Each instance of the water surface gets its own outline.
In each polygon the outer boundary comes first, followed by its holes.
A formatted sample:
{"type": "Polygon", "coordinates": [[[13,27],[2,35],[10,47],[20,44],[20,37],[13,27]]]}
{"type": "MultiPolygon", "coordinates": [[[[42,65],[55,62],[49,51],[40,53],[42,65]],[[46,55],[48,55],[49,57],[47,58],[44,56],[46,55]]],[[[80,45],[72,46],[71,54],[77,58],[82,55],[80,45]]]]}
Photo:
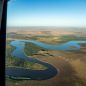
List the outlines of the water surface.
{"type": "Polygon", "coordinates": [[[58,69],[57,69],[50,64],[39,60],[40,59],[33,58],[29,56],[27,57],[24,52],[25,44],[26,42],[35,44],[36,45],[49,50],[60,50],[64,51],[68,50],[66,51],[71,50],[79,50],[80,48],[80,44],[82,43],[86,43],[86,41],[72,41],[58,45],[54,45],[48,44],[33,40],[17,40],[13,41],[9,44],[12,44],[10,45],[16,47],[14,51],[12,52],[12,56],[16,58],[18,58],[28,61],[40,64],[48,68],[44,70],[33,70],[29,69],[21,68],[7,67],[6,70],[6,76],[9,76],[14,79],[22,79],[37,80],[42,80],[49,79],[55,76],[59,72],[58,69]]]}

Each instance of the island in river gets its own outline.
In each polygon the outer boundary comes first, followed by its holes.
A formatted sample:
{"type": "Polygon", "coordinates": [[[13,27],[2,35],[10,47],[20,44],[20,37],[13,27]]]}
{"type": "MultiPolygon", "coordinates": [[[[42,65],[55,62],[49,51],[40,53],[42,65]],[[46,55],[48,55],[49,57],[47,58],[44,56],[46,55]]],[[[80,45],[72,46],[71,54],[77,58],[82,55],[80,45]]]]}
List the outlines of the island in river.
{"type": "MultiPolygon", "coordinates": [[[[28,85],[33,86],[38,86],[39,83],[39,86],[58,86],[64,86],[65,83],[65,86],[85,86],[86,84],[86,71],[85,65],[86,67],[86,44],[84,43],[78,44],[81,46],[72,46],[74,45],[69,46],[70,50],[50,50],[46,48],[40,47],[42,46],[37,46],[37,45],[31,42],[30,43],[26,42],[25,45],[24,51],[27,56],[28,59],[29,55],[31,58],[36,59],[45,63],[47,63],[52,66],[52,67],[56,69],[57,73],[56,71],[55,75],[45,80],[43,80],[39,82],[40,79],[39,77],[39,80],[25,80],[25,78],[22,82],[22,80],[16,80],[12,79],[9,77],[6,78],[6,85],[8,86],[12,86],[12,85],[16,86],[17,83],[20,86],[22,86],[26,84],[28,86],[28,85]],[[73,49],[78,49],[76,50],[71,50],[73,49]]],[[[85,36],[84,32],[78,32],[62,31],[61,35],[58,31],[25,31],[25,32],[21,30],[22,31],[13,31],[15,32],[10,31],[7,32],[7,36],[6,57],[6,67],[10,67],[23,68],[35,71],[43,71],[48,69],[49,68],[45,65],[29,61],[29,62],[18,58],[14,58],[17,56],[12,56],[12,53],[15,49],[15,47],[10,45],[10,43],[16,40],[33,40],[44,43],[45,44],[46,42],[46,44],[54,46],[55,45],[59,45],[70,42],[72,41],[72,44],[77,44],[73,42],[74,41],[86,41],[86,34],[85,36]]],[[[21,44],[23,47],[23,42],[21,44]]]]}

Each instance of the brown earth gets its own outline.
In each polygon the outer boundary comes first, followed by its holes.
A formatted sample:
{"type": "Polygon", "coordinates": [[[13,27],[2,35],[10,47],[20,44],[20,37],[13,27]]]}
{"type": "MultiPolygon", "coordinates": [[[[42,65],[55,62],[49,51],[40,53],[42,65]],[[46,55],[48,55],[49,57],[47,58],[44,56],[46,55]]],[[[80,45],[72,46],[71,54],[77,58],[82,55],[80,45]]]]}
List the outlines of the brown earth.
{"type": "MultiPolygon", "coordinates": [[[[70,53],[70,55],[66,54],[70,52],[63,52],[65,53],[58,51],[50,51],[47,53],[49,54],[44,56],[40,55],[34,55],[33,58],[37,58],[43,61],[47,62],[52,65],[58,70],[59,70],[58,74],[54,77],[50,79],[46,80],[36,81],[38,80],[26,80],[20,81],[13,83],[15,82],[6,82],[6,86],[86,86],[86,81],[85,83],[86,79],[86,70],[85,66],[86,68],[86,63],[83,63],[83,61],[80,61],[81,56],[80,56],[77,54],[76,54],[70,53]],[[78,57],[76,56],[78,55],[79,58],[75,60],[75,59],[70,60],[72,59],[70,59],[72,55],[73,56],[78,57]],[[52,56],[48,55],[51,54],[52,54],[52,56]]],[[[86,55],[85,58],[86,60],[86,55]]]]}

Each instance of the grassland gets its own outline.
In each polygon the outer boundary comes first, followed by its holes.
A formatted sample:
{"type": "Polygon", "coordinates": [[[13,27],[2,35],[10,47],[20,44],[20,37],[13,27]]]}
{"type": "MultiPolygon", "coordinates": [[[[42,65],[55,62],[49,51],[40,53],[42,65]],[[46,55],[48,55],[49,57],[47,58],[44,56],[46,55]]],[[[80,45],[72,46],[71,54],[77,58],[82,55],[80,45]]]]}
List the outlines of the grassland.
{"type": "Polygon", "coordinates": [[[44,36],[37,38],[36,39],[36,40],[41,41],[45,43],[52,44],[59,44],[71,41],[82,41],[86,40],[86,37],[79,37],[75,35],[62,35],[60,36],[44,36]]]}
{"type": "Polygon", "coordinates": [[[27,55],[29,56],[33,56],[33,55],[38,53],[40,51],[46,51],[47,49],[42,48],[32,43],[26,43],[25,46],[24,50],[27,55]]]}
{"type": "MultiPolygon", "coordinates": [[[[7,80],[6,82],[6,86],[86,86],[86,45],[81,45],[81,49],[78,51],[53,51],[45,50],[40,47],[33,45],[35,44],[30,43],[30,47],[29,44],[26,44],[25,49],[25,53],[28,55],[26,56],[30,55],[34,58],[37,58],[43,61],[47,62],[52,65],[58,70],[59,68],[59,74],[58,74],[54,77],[50,79],[46,80],[39,81],[35,80],[30,80],[14,81],[14,82],[10,80],[7,80]],[[40,52],[40,51],[42,51],[41,55],[40,52]],[[32,51],[34,50],[35,52],[32,51]]],[[[33,39],[47,43],[52,44],[58,44],[73,40],[86,40],[86,36],[80,36],[80,35],[84,35],[80,33],[79,35],[69,35],[54,36],[50,37],[52,36],[31,36],[27,38],[29,40],[30,39],[34,40],[33,39]]],[[[10,54],[10,52],[14,49],[10,48],[12,46],[6,46],[9,47],[9,51],[7,48],[7,52],[9,56],[10,54]]],[[[12,66],[11,62],[13,62],[9,59],[7,64],[11,64],[12,66]]],[[[23,39],[21,38],[23,37],[19,38],[18,39],[23,39]]],[[[16,36],[15,39],[17,39],[17,38],[16,36]]],[[[10,38],[12,38],[11,35],[10,38]]],[[[37,65],[36,69],[38,67],[37,65]]],[[[10,57],[12,58],[11,55],[10,57]]]]}
{"type": "MultiPolygon", "coordinates": [[[[12,41],[7,41],[6,48],[6,65],[5,63],[6,67],[12,66],[17,67],[23,67],[28,69],[39,70],[43,70],[47,68],[45,67],[44,66],[37,63],[33,63],[33,62],[26,61],[23,59],[18,58],[14,57],[11,55],[13,50],[14,50],[15,47],[11,46],[10,47],[10,42],[12,41]]],[[[28,52],[29,52],[29,51],[28,50],[28,52]]]]}
{"type": "MultiPolygon", "coordinates": [[[[85,64],[83,59],[82,61],[79,59],[83,58],[83,55],[79,56],[81,55],[74,54],[71,52],[72,53],[68,52],[54,51],[48,51],[49,54],[53,53],[52,54],[52,56],[49,56],[45,55],[47,56],[35,55],[34,59],[35,58],[37,58],[43,61],[47,62],[51,64],[56,68],[59,69],[60,73],[58,74],[54,77],[48,80],[38,81],[31,80],[29,81],[30,80],[17,81],[13,83],[14,82],[7,82],[7,86],[12,86],[10,85],[16,86],[17,83],[19,86],[27,85],[26,86],[30,85],[31,86],[85,86],[86,84],[86,70],[85,66],[86,68],[86,62],[85,64]],[[74,58],[78,57],[77,58],[77,59],[74,58]]],[[[86,57],[85,58],[86,60],[86,57]]]]}

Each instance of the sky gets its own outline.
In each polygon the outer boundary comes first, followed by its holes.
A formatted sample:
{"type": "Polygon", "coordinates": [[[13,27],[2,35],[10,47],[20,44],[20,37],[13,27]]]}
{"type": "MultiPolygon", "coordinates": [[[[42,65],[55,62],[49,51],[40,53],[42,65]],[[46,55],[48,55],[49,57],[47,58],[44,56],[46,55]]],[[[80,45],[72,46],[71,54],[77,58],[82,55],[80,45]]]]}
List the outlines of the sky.
{"type": "Polygon", "coordinates": [[[7,26],[51,26],[68,27],[86,27],[86,0],[11,0],[8,2],[7,17],[7,26]]]}

